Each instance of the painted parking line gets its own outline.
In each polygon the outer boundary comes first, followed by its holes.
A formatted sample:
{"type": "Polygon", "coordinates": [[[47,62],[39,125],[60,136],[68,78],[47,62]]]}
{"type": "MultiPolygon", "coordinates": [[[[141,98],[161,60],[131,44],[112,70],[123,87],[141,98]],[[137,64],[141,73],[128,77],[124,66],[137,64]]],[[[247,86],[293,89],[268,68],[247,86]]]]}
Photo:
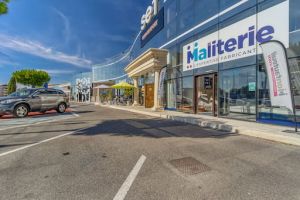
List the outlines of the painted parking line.
{"type": "Polygon", "coordinates": [[[63,134],[47,139],[28,145],[12,150],[5,152],[0,154],[0,157],[2,157],[19,151],[33,147],[50,141],[64,137],[69,135],[74,134],[78,132],[89,128],[81,128],[83,129],[79,129],[75,131],[70,132],[63,134]]]}
{"type": "Polygon", "coordinates": [[[38,124],[54,122],[59,121],[70,119],[81,116],[73,112],[67,115],[61,115],[57,116],[57,115],[49,117],[35,118],[17,119],[6,120],[1,123],[0,121],[0,131],[17,128],[30,126],[33,125],[38,125],[38,124]]]}
{"type": "Polygon", "coordinates": [[[142,155],[141,156],[132,170],[125,181],[122,185],[118,192],[115,196],[113,200],[124,200],[130,188],[138,174],[144,163],[146,159],[146,156],[142,155]]]}

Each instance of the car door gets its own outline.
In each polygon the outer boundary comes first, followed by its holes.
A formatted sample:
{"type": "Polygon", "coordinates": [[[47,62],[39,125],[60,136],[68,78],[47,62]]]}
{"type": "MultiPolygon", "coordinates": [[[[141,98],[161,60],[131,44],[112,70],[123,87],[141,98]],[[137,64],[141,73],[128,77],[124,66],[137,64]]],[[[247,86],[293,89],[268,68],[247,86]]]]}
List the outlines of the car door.
{"type": "Polygon", "coordinates": [[[47,92],[48,108],[49,109],[53,109],[57,108],[58,104],[58,94],[56,90],[54,90],[48,89],[47,92]]]}
{"type": "Polygon", "coordinates": [[[45,91],[43,90],[39,90],[37,91],[33,94],[29,100],[30,108],[31,106],[31,111],[38,111],[43,110],[45,106],[45,102],[44,95],[45,91]]]}

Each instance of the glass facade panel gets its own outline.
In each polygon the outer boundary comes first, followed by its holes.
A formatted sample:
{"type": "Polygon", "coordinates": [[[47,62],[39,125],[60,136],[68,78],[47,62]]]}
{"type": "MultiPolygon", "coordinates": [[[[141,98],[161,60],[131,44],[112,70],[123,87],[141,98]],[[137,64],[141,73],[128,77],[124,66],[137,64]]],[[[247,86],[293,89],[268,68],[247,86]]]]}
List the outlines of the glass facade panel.
{"type": "Polygon", "coordinates": [[[300,6],[300,1],[298,0],[290,0],[290,29],[291,33],[293,31],[299,31],[300,29],[300,14],[299,10],[300,6]]]}
{"type": "Polygon", "coordinates": [[[220,8],[223,10],[231,6],[240,2],[240,0],[220,0],[220,8]]]}
{"type": "MultiPolygon", "coordinates": [[[[272,106],[271,103],[269,91],[269,85],[267,76],[264,63],[262,61],[259,66],[258,75],[258,118],[257,120],[261,122],[274,123],[281,125],[293,125],[294,117],[290,111],[286,107],[272,106]]],[[[299,77],[300,69],[299,64],[300,58],[289,59],[290,71],[290,76],[292,87],[292,92],[294,95],[295,106],[298,120],[299,122],[300,110],[300,75],[299,77]]]]}
{"type": "Polygon", "coordinates": [[[195,15],[195,21],[198,23],[202,22],[207,19],[213,16],[218,14],[219,10],[219,0],[202,0],[200,1],[196,0],[194,5],[195,15]],[[206,9],[203,9],[204,8],[206,9]]]}
{"type": "Polygon", "coordinates": [[[194,25],[195,23],[194,17],[194,13],[193,4],[191,4],[193,2],[192,0],[187,2],[191,2],[185,4],[190,4],[188,7],[185,7],[185,10],[179,13],[178,18],[179,16],[178,24],[177,28],[178,26],[177,32],[182,32],[188,29],[194,25]]]}
{"type": "Polygon", "coordinates": [[[300,14],[299,10],[300,6],[300,1],[298,0],[290,0],[290,27],[290,48],[288,52],[289,57],[293,57],[300,56],[300,14]]]}
{"type": "Polygon", "coordinates": [[[166,14],[167,12],[166,19],[166,24],[170,24],[172,21],[176,20],[175,17],[176,19],[177,10],[177,6],[176,1],[170,1],[170,3],[165,6],[166,12],[167,10],[166,14]]]}
{"type": "Polygon", "coordinates": [[[167,104],[166,108],[170,110],[176,110],[176,86],[177,88],[176,80],[174,79],[170,80],[169,80],[166,82],[167,86],[167,104]]]}
{"type": "Polygon", "coordinates": [[[236,118],[248,120],[256,120],[256,66],[249,66],[251,67],[246,67],[220,71],[219,75],[220,77],[219,101],[220,103],[220,116],[227,116],[232,118],[236,118]]]}
{"type": "Polygon", "coordinates": [[[193,106],[194,90],[194,77],[190,76],[191,77],[186,77],[182,78],[182,99],[181,106],[179,110],[184,111],[182,112],[187,112],[191,113],[194,112],[193,106]]]}

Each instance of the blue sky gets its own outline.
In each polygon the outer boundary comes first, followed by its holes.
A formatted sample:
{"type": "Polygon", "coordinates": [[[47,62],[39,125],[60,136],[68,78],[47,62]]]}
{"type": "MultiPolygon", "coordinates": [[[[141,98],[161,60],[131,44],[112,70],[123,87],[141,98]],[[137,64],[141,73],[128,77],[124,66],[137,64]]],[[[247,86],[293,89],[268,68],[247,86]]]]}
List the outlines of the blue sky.
{"type": "Polygon", "coordinates": [[[92,64],[96,64],[103,61],[104,59],[120,53],[129,47],[138,31],[140,26],[140,18],[144,13],[151,0],[47,0],[11,0],[8,14],[0,16],[0,83],[6,83],[9,79],[12,72],[16,70],[27,68],[41,69],[49,72],[52,78],[51,83],[61,83],[69,81],[75,73],[90,71],[92,64]]]}

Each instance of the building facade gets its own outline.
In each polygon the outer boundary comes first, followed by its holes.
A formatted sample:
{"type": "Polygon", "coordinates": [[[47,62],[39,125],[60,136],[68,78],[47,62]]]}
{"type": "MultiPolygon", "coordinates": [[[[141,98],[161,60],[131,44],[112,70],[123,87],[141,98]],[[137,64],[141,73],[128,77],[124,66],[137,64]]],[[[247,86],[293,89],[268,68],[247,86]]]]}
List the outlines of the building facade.
{"type": "Polygon", "coordinates": [[[300,1],[296,0],[180,0],[154,0],[142,17],[141,23],[140,40],[134,45],[130,54],[131,62],[123,67],[136,86],[135,93],[135,104],[143,105],[157,109],[162,108],[177,111],[210,115],[220,117],[287,125],[293,125],[293,117],[289,110],[280,106],[271,106],[269,86],[264,61],[260,44],[272,40],[278,40],[287,48],[293,97],[295,101],[296,110],[300,108],[300,72],[299,68],[300,52],[300,1]]]}
{"type": "Polygon", "coordinates": [[[280,41],[286,48],[289,65],[291,88],[295,105],[297,117],[300,113],[300,11],[300,1],[295,0],[154,0],[149,2],[149,7],[145,9],[145,13],[141,18],[141,24],[136,25],[138,34],[131,47],[119,55],[102,64],[93,66],[92,72],[76,75],[72,84],[73,98],[80,101],[76,80],[83,77],[90,78],[90,89],[89,100],[97,101],[97,96],[99,96],[98,85],[111,85],[125,80],[135,85],[134,94],[134,105],[141,105],[148,108],[173,110],[181,112],[210,115],[219,117],[286,125],[294,125],[292,112],[283,106],[272,106],[267,72],[260,45],[262,43],[274,40],[280,41]]]}
{"type": "Polygon", "coordinates": [[[7,96],[8,94],[8,85],[4,84],[2,85],[0,85],[0,97],[7,96]]]}
{"type": "Polygon", "coordinates": [[[72,101],[81,102],[89,102],[91,101],[92,91],[92,72],[85,72],[83,73],[77,74],[73,76],[71,83],[71,99],[72,101]]]}

